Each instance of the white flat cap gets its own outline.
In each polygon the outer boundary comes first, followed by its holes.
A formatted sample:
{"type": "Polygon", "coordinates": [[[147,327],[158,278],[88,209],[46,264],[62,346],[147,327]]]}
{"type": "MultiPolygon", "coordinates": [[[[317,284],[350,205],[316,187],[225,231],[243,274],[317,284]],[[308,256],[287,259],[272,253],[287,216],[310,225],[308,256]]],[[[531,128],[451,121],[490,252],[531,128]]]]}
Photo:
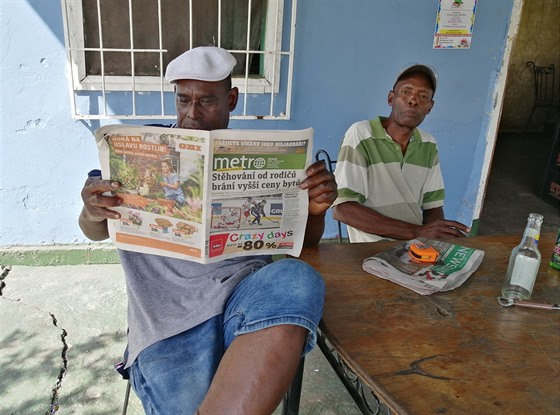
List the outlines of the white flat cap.
{"type": "Polygon", "coordinates": [[[214,82],[223,80],[232,73],[236,60],[231,53],[224,49],[212,46],[208,47],[204,46],[191,49],[177,57],[169,63],[166,69],[165,77],[168,82],[172,83],[182,79],[188,79],[214,82]]]}
{"type": "Polygon", "coordinates": [[[401,69],[397,75],[394,84],[396,85],[397,82],[406,75],[413,72],[421,72],[427,75],[432,85],[433,92],[434,96],[437,87],[438,81],[438,75],[436,70],[430,66],[425,64],[417,63],[410,63],[401,69]]]}

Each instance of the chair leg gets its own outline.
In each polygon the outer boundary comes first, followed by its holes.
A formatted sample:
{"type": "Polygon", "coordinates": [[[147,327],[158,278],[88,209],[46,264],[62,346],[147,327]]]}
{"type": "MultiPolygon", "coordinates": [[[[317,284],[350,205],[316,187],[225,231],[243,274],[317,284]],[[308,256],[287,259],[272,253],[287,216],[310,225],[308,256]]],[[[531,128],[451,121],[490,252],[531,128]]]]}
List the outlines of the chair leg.
{"type": "Polygon", "coordinates": [[[303,381],[304,364],[305,360],[302,356],[296,374],[290,386],[283,401],[282,415],[298,415],[300,402],[302,385],[303,381]]]}
{"type": "Polygon", "coordinates": [[[532,123],[532,121],[535,111],[537,107],[535,106],[533,106],[532,110],[525,126],[524,132],[526,133],[527,132],[529,128],[532,123]]]}
{"type": "Polygon", "coordinates": [[[343,239],[342,232],[341,222],[339,221],[337,221],[338,233],[338,241],[339,243],[343,243],[343,239]]]}
{"type": "Polygon", "coordinates": [[[126,388],[124,401],[122,413],[121,415],[126,415],[127,413],[129,399],[131,386],[130,381],[127,381],[127,385],[126,388]]]}

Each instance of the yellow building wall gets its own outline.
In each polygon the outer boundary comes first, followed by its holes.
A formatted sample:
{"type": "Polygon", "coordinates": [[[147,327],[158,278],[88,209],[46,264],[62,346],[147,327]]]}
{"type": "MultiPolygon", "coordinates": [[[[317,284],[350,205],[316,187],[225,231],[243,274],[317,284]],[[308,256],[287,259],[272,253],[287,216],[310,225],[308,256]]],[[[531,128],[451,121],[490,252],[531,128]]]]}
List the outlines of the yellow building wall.
{"type": "MultiPolygon", "coordinates": [[[[557,101],[560,97],[560,0],[524,0],[518,34],[514,44],[508,72],[504,97],[504,102],[499,131],[504,132],[519,132],[524,130],[532,109],[534,93],[534,88],[531,68],[526,66],[526,61],[532,61],[541,66],[555,65],[556,70],[555,97],[557,101]]],[[[529,130],[541,130],[545,115],[536,112],[529,130]]]]}

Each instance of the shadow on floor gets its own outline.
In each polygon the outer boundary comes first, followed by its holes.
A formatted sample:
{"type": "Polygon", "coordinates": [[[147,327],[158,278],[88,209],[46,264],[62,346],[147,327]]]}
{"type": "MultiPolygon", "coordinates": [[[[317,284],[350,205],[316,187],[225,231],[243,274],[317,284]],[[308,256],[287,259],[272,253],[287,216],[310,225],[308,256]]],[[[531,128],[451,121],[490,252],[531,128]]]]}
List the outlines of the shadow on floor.
{"type": "Polygon", "coordinates": [[[541,198],[541,191],[547,169],[547,164],[552,150],[554,135],[554,129],[550,128],[540,133],[505,133],[498,136],[487,189],[480,220],[479,235],[503,234],[508,233],[519,234],[520,239],[526,224],[527,218],[530,213],[538,213],[544,216],[541,232],[556,232],[560,226],[560,215],[557,207],[541,198]]]}

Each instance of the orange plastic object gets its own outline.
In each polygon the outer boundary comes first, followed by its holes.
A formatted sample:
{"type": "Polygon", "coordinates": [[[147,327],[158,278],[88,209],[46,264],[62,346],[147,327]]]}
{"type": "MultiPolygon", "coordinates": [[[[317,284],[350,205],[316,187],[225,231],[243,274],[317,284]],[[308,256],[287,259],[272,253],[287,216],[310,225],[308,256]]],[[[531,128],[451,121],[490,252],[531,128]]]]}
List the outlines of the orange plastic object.
{"type": "Polygon", "coordinates": [[[433,263],[437,262],[439,255],[438,251],[431,246],[420,242],[416,242],[411,244],[408,251],[409,255],[413,261],[425,263],[433,263]]]}

